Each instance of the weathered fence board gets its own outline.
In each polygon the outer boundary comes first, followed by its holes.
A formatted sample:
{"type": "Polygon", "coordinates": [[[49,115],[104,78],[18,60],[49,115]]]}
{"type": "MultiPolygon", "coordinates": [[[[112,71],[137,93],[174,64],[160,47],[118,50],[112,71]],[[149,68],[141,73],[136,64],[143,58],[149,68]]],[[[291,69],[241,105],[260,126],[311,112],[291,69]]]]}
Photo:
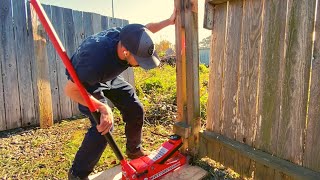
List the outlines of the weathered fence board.
{"type": "MultiPolygon", "coordinates": [[[[207,126],[206,130],[218,133],[266,152],[280,158],[311,169],[320,172],[320,144],[316,137],[320,135],[319,111],[320,103],[319,83],[320,65],[318,58],[320,44],[318,35],[315,41],[314,58],[312,62],[312,69],[310,73],[313,45],[312,38],[315,20],[316,0],[305,1],[293,0],[268,0],[263,1],[245,0],[240,1],[234,0],[214,6],[213,20],[215,24],[212,33],[211,61],[210,66],[208,112],[207,126]],[[243,8],[243,14],[238,10],[243,8]],[[221,10],[222,5],[227,8],[221,10]]],[[[202,152],[241,172],[241,176],[248,177],[254,172],[254,179],[298,179],[302,177],[309,177],[314,179],[318,174],[309,171],[310,175],[302,168],[298,171],[285,169],[277,170],[276,163],[268,164],[268,162],[256,163],[261,162],[259,158],[246,157],[230,151],[231,146],[226,146],[219,143],[213,144],[219,153],[212,152],[213,145],[203,145],[204,139],[200,143],[200,149],[205,148],[202,152]]],[[[317,24],[315,30],[320,32],[320,25],[317,24]]]]}
{"type": "Polygon", "coordinates": [[[320,172],[320,143],[319,139],[320,135],[320,20],[319,22],[320,16],[320,5],[318,2],[317,7],[317,19],[315,27],[316,38],[315,40],[313,56],[312,65],[312,71],[310,91],[310,101],[307,124],[306,135],[305,148],[303,160],[303,165],[309,168],[320,172]]]}
{"type": "MultiPolygon", "coordinates": [[[[58,82],[60,105],[61,117],[62,119],[71,117],[72,115],[71,102],[70,98],[67,97],[64,92],[64,85],[66,84],[67,80],[65,73],[65,67],[62,61],[58,55],[56,55],[57,67],[58,82]]],[[[57,33],[57,34],[61,41],[65,48],[65,37],[66,35],[64,31],[65,28],[63,13],[64,10],[65,9],[53,6],[51,7],[52,11],[52,23],[57,33]]]]}
{"type": "MultiPolygon", "coordinates": [[[[259,72],[259,63],[261,48],[261,37],[262,19],[262,15],[263,1],[250,0],[244,1],[243,8],[242,37],[241,35],[241,49],[239,71],[239,84],[238,107],[237,118],[238,116],[236,140],[244,143],[249,145],[253,145],[255,134],[257,117],[256,113],[257,109],[256,107],[257,101],[257,91],[259,72]]],[[[250,159],[246,158],[239,154],[236,163],[235,162],[236,169],[239,169],[242,176],[246,177],[250,177],[253,170],[253,163],[250,159]]]]}
{"type": "Polygon", "coordinates": [[[39,104],[38,103],[39,115],[40,127],[45,128],[49,127],[53,125],[52,99],[51,97],[50,76],[48,59],[47,54],[47,49],[45,48],[46,40],[46,33],[43,27],[38,19],[35,9],[31,8],[31,15],[33,27],[34,48],[35,58],[35,67],[34,71],[36,72],[34,78],[37,83],[38,96],[37,96],[39,104]]]}
{"type": "Polygon", "coordinates": [[[289,0],[288,5],[287,34],[285,54],[284,80],[282,84],[282,99],[281,106],[282,110],[279,125],[279,130],[276,153],[278,157],[291,161],[302,166],[302,160],[304,144],[304,133],[306,118],[310,70],[310,66],[312,55],[312,36],[314,28],[315,5],[316,1],[314,0],[305,1],[293,0],[289,0]]]}
{"type": "Polygon", "coordinates": [[[38,124],[35,116],[35,106],[33,93],[33,89],[31,69],[31,63],[33,50],[29,48],[33,46],[28,39],[30,39],[27,30],[27,19],[25,15],[26,10],[25,7],[25,1],[16,1],[12,4],[13,6],[13,14],[15,45],[16,46],[15,51],[16,58],[17,64],[18,80],[19,88],[19,95],[21,110],[21,117],[22,125],[25,126],[38,124]]]}
{"type": "Polygon", "coordinates": [[[101,19],[101,15],[97,14],[92,14],[92,20],[93,32],[96,33],[100,32],[102,29],[101,19]]]}
{"type": "MultiPolygon", "coordinates": [[[[4,71],[4,50],[2,47],[4,46],[3,43],[6,43],[2,40],[4,39],[3,36],[6,35],[2,32],[5,30],[3,26],[0,26],[0,47],[0,85],[0,102],[4,102],[2,103],[0,103],[0,130],[5,130],[6,128],[6,116],[5,101],[3,84],[4,73],[1,72],[4,71]]],[[[0,21],[4,17],[6,12],[5,13],[4,4],[3,6],[4,1],[0,1],[0,21]]]]}
{"type": "Polygon", "coordinates": [[[101,26],[102,30],[105,30],[109,28],[109,18],[105,16],[101,16],[101,26]]]}
{"type": "MultiPolygon", "coordinates": [[[[61,119],[60,100],[59,86],[58,79],[57,64],[59,59],[57,59],[57,54],[55,49],[52,43],[47,34],[45,34],[46,38],[46,45],[48,61],[49,64],[50,80],[51,91],[52,103],[53,118],[55,121],[61,119]]],[[[43,7],[48,17],[51,21],[52,23],[52,15],[51,6],[49,5],[43,5],[43,7]]]]}
{"type": "Polygon", "coordinates": [[[222,94],[223,97],[222,102],[222,108],[223,114],[222,123],[222,133],[228,137],[234,139],[236,138],[237,114],[237,98],[238,80],[238,76],[241,39],[241,35],[242,15],[243,11],[242,8],[243,0],[237,0],[229,2],[228,9],[227,25],[226,40],[224,64],[224,72],[222,94]]]}
{"type": "Polygon", "coordinates": [[[15,47],[14,34],[13,29],[14,27],[12,19],[12,8],[10,0],[1,0],[1,14],[0,18],[1,26],[1,37],[2,45],[0,48],[2,48],[1,60],[2,66],[2,76],[4,89],[3,89],[5,110],[6,112],[6,127],[9,129],[20,127],[21,125],[20,101],[19,96],[19,86],[13,82],[18,82],[17,66],[16,62],[15,47]]]}
{"type": "Polygon", "coordinates": [[[216,25],[212,32],[212,39],[211,58],[210,63],[209,88],[207,88],[212,90],[208,92],[208,97],[207,118],[208,116],[206,128],[211,131],[218,133],[222,132],[221,131],[221,115],[222,111],[221,107],[222,101],[222,96],[221,98],[222,90],[223,66],[223,62],[225,55],[224,51],[225,41],[226,24],[227,10],[227,4],[224,4],[215,6],[214,21],[216,25]]]}
{"type": "MultiPolygon", "coordinates": [[[[74,51],[76,51],[81,42],[84,40],[84,34],[85,34],[83,26],[83,12],[79,11],[77,11],[73,10],[73,19],[74,25],[75,37],[74,42],[75,47],[74,51]]],[[[78,108],[78,104],[76,102],[72,102],[72,108],[73,114],[80,114],[80,112],[78,108]]],[[[72,53],[71,52],[69,55],[70,59],[72,55],[72,53]]]]}
{"type": "MultiPolygon", "coordinates": [[[[71,58],[72,54],[75,52],[76,48],[75,39],[76,39],[75,28],[73,17],[73,11],[70,9],[63,9],[63,13],[64,29],[64,34],[65,46],[68,57],[71,58]]],[[[72,115],[76,115],[79,114],[78,108],[78,104],[73,101],[70,100],[71,109],[72,115]]],[[[66,75],[62,76],[67,80],[66,75]]],[[[64,72],[65,74],[65,71],[64,72]]]]}
{"type": "Polygon", "coordinates": [[[83,12],[83,25],[85,37],[86,38],[91,35],[95,33],[94,32],[92,24],[92,14],[87,12],[83,12]]]}
{"type": "Polygon", "coordinates": [[[262,42],[261,41],[262,47],[260,65],[259,96],[257,132],[257,138],[256,136],[255,146],[261,149],[273,154],[276,152],[278,129],[278,124],[280,120],[280,108],[281,98],[280,89],[282,80],[281,65],[284,61],[284,40],[285,34],[287,1],[272,0],[270,1],[265,1],[264,8],[263,19],[262,42]]]}
{"type": "Polygon", "coordinates": [[[241,62],[239,71],[240,77],[239,82],[240,84],[239,89],[238,116],[237,135],[236,139],[240,142],[245,143],[249,145],[253,145],[254,139],[254,134],[256,127],[256,123],[257,117],[256,113],[257,109],[256,107],[257,101],[257,91],[259,72],[259,63],[261,48],[261,41],[262,15],[263,1],[249,0],[244,2],[244,11],[243,18],[241,47],[242,51],[241,56],[241,62]]]}
{"type": "MultiPolygon", "coordinates": [[[[50,126],[50,122],[45,120],[51,119],[52,114],[54,120],[58,121],[63,118],[67,118],[80,113],[78,109],[77,104],[64,95],[64,85],[67,80],[65,73],[65,67],[59,57],[42,25],[38,22],[38,18],[34,11],[29,4],[24,1],[17,1],[5,0],[0,2],[0,20],[1,24],[0,29],[0,97],[0,130],[4,130],[33,125],[38,125],[41,119],[40,125],[50,126]]],[[[78,45],[88,36],[103,29],[107,29],[109,24],[108,17],[90,13],[85,13],[48,5],[43,5],[44,10],[55,29],[57,34],[65,48],[69,57],[75,52],[78,45]]],[[[124,73],[126,78],[132,85],[134,82],[132,69],[130,69],[124,73]]],[[[129,21],[115,18],[115,24],[121,26],[129,21]]]]}

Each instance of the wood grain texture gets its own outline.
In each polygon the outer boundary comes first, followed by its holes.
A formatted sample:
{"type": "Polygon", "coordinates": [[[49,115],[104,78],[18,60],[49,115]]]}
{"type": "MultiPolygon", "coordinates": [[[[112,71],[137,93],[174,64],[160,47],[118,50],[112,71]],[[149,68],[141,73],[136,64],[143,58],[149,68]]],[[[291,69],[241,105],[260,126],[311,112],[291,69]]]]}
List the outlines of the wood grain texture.
{"type": "Polygon", "coordinates": [[[186,56],[185,47],[184,49],[185,41],[185,30],[181,23],[183,18],[184,8],[182,7],[181,0],[175,0],[175,7],[177,7],[177,14],[175,27],[176,43],[176,53],[177,51],[176,59],[176,63],[177,75],[176,79],[177,91],[177,117],[176,121],[180,122],[186,120],[187,116],[186,107],[186,76],[185,68],[186,56]]]}
{"type": "Polygon", "coordinates": [[[240,56],[241,38],[242,23],[243,5],[243,0],[236,0],[228,3],[228,11],[226,36],[225,55],[223,68],[224,74],[223,78],[222,93],[223,98],[222,101],[222,110],[223,114],[222,123],[222,134],[230,138],[235,139],[236,137],[237,123],[238,119],[237,115],[238,109],[237,105],[238,103],[238,95],[239,67],[240,56]]]}
{"type": "Polygon", "coordinates": [[[38,95],[38,99],[39,105],[38,103],[39,114],[40,128],[47,128],[53,125],[53,119],[52,104],[51,91],[49,73],[49,66],[46,47],[46,33],[43,26],[41,25],[36,13],[33,7],[31,12],[33,28],[34,45],[36,74],[35,79],[37,83],[38,95]]]}
{"type": "Polygon", "coordinates": [[[198,0],[189,1],[189,5],[187,6],[185,18],[186,18],[185,22],[186,28],[186,73],[187,82],[186,80],[187,112],[187,123],[191,128],[191,135],[188,139],[189,147],[188,147],[190,152],[196,153],[198,149],[198,137],[200,129],[200,104],[199,81],[199,56],[198,33],[198,17],[197,8],[198,10],[197,4],[198,0]]]}
{"type": "MultiPolygon", "coordinates": [[[[316,171],[320,171],[320,143],[319,139],[320,135],[320,35],[319,37],[320,31],[320,22],[316,20],[315,28],[316,38],[314,43],[314,49],[312,63],[312,71],[310,91],[309,109],[308,116],[306,132],[305,148],[303,160],[303,166],[307,167],[316,171]]],[[[317,20],[320,20],[320,5],[319,2],[316,8],[317,12],[317,20]]]]}
{"type": "Polygon", "coordinates": [[[257,107],[257,100],[259,69],[259,63],[261,48],[262,15],[263,1],[248,0],[244,2],[243,18],[241,42],[240,67],[239,72],[240,79],[239,80],[238,113],[237,132],[236,139],[237,141],[245,143],[249,145],[253,145],[255,134],[257,119],[257,113],[256,115],[257,107]]]}
{"type": "Polygon", "coordinates": [[[1,3],[1,13],[0,20],[1,24],[0,29],[1,34],[0,35],[1,46],[0,48],[2,52],[0,56],[2,67],[2,71],[3,91],[4,101],[1,102],[4,103],[6,113],[6,128],[10,129],[20,127],[22,123],[21,122],[20,100],[19,95],[19,91],[18,76],[16,59],[15,48],[15,43],[14,30],[13,32],[14,26],[12,16],[12,8],[10,0],[2,0],[1,3]]]}
{"type": "MultiPolygon", "coordinates": [[[[72,109],[71,102],[70,98],[65,95],[64,91],[64,87],[67,81],[67,76],[65,75],[66,69],[59,55],[57,53],[56,57],[57,65],[57,73],[59,93],[60,106],[61,116],[62,119],[66,118],[70,118],[72,115],[72,109]]],[[[64,8],[54,7],[56,6],[51,6],[52,14],[52,23],[63,46],[66,48],[65,30],[64,12],[64,8]]]]}
{"type": "MultiPolygon", "coordinates": [[[[77,48],[76,43],[76,33],[74,20],[73,15],[73,10],[71,9],[63,9],[63,14],[64,30],[64,34],[65,46],[68,57],[71,58],[72,56],[75,52],[77,48]]],[[[69,97],[65,96],[70,102],[71,114],[74,115],[79,115],[80,113],[78,109],[78,103],[76,103],[72,100],[69,97]]],[[[67,77],[68,76],[64,75],[64,78],[67,79],[67,77]]],[[[64,87],[64,83],[63,86],[61,87],[64,87]]],[[[67,81],[66,79],[65,83],[67,81]]]]}
{"type": "Polygon", "coordinates": [[[282,88],[282,99],[281,106],[282,110],[279,125],[279,131],[277,145],[277,156],[295,163],[302,166],[302,160],[304,148],[304,133],[306,121],[310,72],[310,68],[312,55],[312,35],[314,28],[315,7],[316,1],[314,0],[305,1],[293,0],[289,0],[288,5],[287,34],[285,50],[285,59],[282,88]]]}
{"type": "Polygon", "coordinates": [[[22,126],[27,126],[34,125],[38,124],[35,114],[35,105],[33,92],[32,75],[31,71],[34,71],[31,67],[31,62],[33,57],[32,55],[33,51],[29,50],[32,45],[27,30],[27,20],[25,15],[26,9],[24,1],[17,1],[12,4],[13,6],[14,36],[15,34],[15,52],[17,64],[18,79],[19,95],[21,109],[21,114],[22,126]]]}
{"type": "MultiPolygon", "coordinates": [[[[0,130],[6,130],[6,113],[5,104],[4,89],[4,81],[3,83],[4,75],[6,74],[2,73],[2,71],[6,71],[4,69],[4,53],[5,55],[3,47],[5,46],[2,44],[6,42],[2,40],[4,35],[4,32],[2,31],[6,30],[1,26],[0,31],[0,93],[1,91],[0,96],[0,130]]],[[[5,13],[7,13],[3,7],[7,7],[4,5],[8,2],[2,1],[0,1],[0,12],[1,20],[5,15],[5,13]]]]}
{"type": "MultiPolygon", "coordinates": [[[[60,100],[60,95],[59,90],[57,66],[58,63],[57,58],[58,55],[52,43],[47,34],[43,34],[46,38],[46,47],[48,60],[49,66],[49,70],[50,76],[49,74],[50,80],[51,93],[52,101],[52,107],[53,117],[54,121],[58,121],[61,120],[60,100]]],[[[51,7],[50,5],[43,5],[43,7],[48,17],[53,24],[51,7]]]]}
{"type": "Polygon", "coordinates": [[[223,61],[225,57],[224,51],[225,47],[226,22],[227,14],[227,4],[217,5],[215,8],[214,21],[216,25],[212,31],[212,45],[210,55],[211,53],[210,66],[209,64],[210,69],[209,78],[209,87],[207,113],[207,122],[206,129],[217,133],[221,133],[221,127],[222,123],[221,121],[222,109],[221,104],[222,106],[222,87],[224,71],[223,70],[223,61]]]}
{"type": "Polygon", "coordinates": [[[281,89],[283,80],[281,74],[283,74],[282,68],[284,63],[284,50],[286,22],[286,17],[287,1],[270,0],[272,1],[264,1],[263,18],[263,24],[261,44],[261,58],[259,64],[260,68],[259,81],[258,112],[257,135],[254,143],[256,147],[272,154],[276,154],[278,133],[278,125],[280,121],[281,89]]]}

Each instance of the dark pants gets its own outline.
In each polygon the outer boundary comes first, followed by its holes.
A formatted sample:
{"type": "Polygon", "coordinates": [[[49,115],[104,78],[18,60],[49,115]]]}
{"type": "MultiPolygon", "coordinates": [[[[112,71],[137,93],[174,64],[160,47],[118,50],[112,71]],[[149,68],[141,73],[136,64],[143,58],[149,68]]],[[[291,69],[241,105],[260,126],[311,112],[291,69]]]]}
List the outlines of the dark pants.
{"type": "MultiPolygon", "coordinates": [[[[107,83],[109,88],[105,89],[100,92],[101,101],[106,103],[105,97],[112,101],[112,102],[120,111],[122,115],[124,122],[126,123],[125,128],[125,134],[127,139],[126,146],[129,151],[133,152],[140,147],[141,141],[142,128],[144,116],[143,106],[138,99],[134,90],[132,86],[121,77],[117,77],[117,78],[107,83]]],[[[92,126],[85,135],[84,139],[81,146],[76,154],[71,170],[73,175],[77,176],[82,178],[88,176],[92,172],[94,167],[99,160],[107,144],[106,138],[98,132],[96,128],[96,124],[88,108],[79,104],[79,109],[81,112],[89,117],[92,126]]]]}

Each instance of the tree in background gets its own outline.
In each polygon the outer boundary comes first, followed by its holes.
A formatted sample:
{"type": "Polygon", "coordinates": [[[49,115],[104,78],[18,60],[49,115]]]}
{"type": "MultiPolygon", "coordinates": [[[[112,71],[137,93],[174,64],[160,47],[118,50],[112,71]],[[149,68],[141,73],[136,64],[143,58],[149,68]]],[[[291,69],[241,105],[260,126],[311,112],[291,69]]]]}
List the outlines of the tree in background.
{"type": "Polygon", "coordinates": [[[202,49],[210,48],[211,42],[211,35],[201,40],[199,44],[199,48],[202,49]]]}
{"type": "Polygon", "coordinates": [[[161,40],[160,42],[155,44],[155,47],[159,57],[161,58],[165,56],[171,55],[173,54],[168,54],[169,51],[170,53],[173,52],[172,48],[173,46],[171,42],[167,40],[161,40]]]}

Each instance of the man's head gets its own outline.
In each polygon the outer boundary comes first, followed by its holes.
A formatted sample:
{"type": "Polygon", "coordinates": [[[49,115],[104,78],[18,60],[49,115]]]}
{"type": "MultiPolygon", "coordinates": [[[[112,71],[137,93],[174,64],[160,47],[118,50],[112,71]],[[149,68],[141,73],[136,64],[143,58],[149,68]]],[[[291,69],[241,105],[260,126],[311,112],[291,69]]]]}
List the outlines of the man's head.
{"type": "Polygon", "coordinates": [[[155,46],[152,39],[152,32],[149,31],[145,26],[138,24],[129,24],[122,29],[120,33],[120,41],[122,46],[124,46],[127,51],[123,52],[126,59],[131,65],[136,66],[138,65],[145,69],[151,69],[157,67],[160,63],[160,61],[155,51],[155,46]]]}

